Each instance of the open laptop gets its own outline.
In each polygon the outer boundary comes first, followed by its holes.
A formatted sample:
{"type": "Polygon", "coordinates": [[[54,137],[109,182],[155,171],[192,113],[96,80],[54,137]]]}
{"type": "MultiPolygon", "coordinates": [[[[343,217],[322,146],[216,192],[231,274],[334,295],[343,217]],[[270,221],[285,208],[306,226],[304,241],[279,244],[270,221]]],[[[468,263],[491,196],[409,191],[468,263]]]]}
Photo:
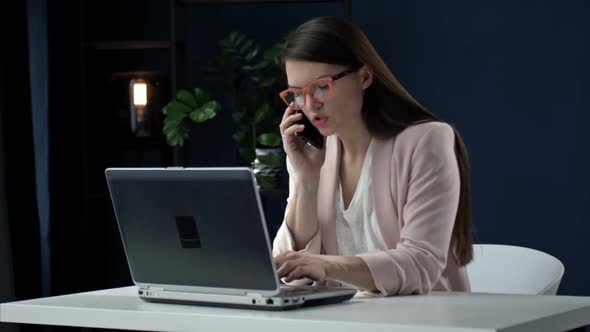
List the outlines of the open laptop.
{"type": "Polygon", "coordinates": [[[105,173],[117,221],[133,281],[138,288],[138,296],[147,301],[180,303],[276,310],[293,309],[297,307],[341,302],[349,299],[356,293],[356,289],[281,285],[277,275],[263,211],[254,175],[249,168],[107,168],[105,173]]]}

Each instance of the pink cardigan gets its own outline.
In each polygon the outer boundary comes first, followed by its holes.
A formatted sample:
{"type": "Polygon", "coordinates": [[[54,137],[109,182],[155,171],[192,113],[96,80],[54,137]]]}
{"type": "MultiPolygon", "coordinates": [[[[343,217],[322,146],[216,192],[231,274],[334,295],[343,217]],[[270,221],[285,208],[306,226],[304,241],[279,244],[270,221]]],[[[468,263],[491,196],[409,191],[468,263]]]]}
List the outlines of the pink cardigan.
{"type": "MultiPolygon", "coordinates": [[[[469,280],[465,268],[458,266],[450,245],[451,236],[458,206],[460,187],[460,178],[454,151],[454,132],[448,124],[436,122],[415,125],[406,129],[396,137],[385,140],[374,140],[372,171],[375,210],[384,242],[389,250],[363,253],[358,255],[367,263],[377,288],[384,295],[422,294],[431,291],[470,291],[469,280]]],[[[337,136],[329,136],[326,143],[326,158],[320,174],[318,194],[318,217],[320,230],[301,253],[337,255],[337,248],[335,229],[335,196],[338,183],[340,146],[337,136]]],[[[291,234],[284,220],[273,242],[273,255],[294,249],[295,245],[291,234]]],[[[292,194],[294,182],[290,181],[290,190],[292,194]]]]}

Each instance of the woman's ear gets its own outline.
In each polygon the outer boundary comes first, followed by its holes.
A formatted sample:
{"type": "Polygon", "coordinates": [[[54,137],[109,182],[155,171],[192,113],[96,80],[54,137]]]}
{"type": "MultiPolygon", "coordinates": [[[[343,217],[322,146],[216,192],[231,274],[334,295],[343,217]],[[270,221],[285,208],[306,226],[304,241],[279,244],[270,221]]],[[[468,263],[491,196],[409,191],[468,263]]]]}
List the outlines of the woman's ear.
{"type": "Polygon", "coordinates": [[[364,90],[368,88],[372,83],[373,79],[373,72],[368,66],[364,65],[358,71],[360,79],[361,87],[364,90]]]}

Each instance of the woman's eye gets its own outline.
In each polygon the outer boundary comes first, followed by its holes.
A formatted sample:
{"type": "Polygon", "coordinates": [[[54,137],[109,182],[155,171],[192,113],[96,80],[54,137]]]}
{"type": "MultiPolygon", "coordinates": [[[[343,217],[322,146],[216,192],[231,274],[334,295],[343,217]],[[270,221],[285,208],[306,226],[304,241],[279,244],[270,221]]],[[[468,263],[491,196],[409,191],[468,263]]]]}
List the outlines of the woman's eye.
{"type": "Polygon", "coordinates": [[[322,90],[327,90],[329,87],[329,85],[325,84],[327,85],[319,85],[318,87],[322,90]]]}

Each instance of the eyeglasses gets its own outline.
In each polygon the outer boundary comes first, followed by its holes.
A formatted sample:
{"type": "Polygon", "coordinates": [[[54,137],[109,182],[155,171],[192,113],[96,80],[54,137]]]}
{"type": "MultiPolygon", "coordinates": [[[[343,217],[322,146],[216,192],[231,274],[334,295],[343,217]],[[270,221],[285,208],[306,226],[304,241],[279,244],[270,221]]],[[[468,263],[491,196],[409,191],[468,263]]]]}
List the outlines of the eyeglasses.
{"type": "Polygon", "coordinates": [[[333,82],[356,70],[349,69],[333,76],[327,77],[312,81],[302,88],[289,88],[279,93],[279,95],[284,102],[289,106],[293,103],[293,109],[300,110],[306,105],[306,96],[309,96],[319,102],[325,102],[330,100],[333,96],[333,82]]]}

